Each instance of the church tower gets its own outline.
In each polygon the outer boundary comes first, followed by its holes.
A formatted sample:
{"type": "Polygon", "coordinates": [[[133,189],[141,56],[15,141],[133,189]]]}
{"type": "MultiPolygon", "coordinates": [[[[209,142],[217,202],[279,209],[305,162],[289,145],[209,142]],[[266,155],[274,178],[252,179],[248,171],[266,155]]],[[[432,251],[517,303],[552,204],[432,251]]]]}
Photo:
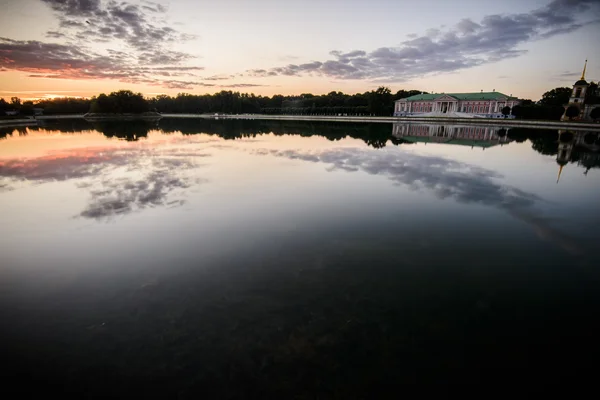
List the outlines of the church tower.
{"type": "Polygon", "coordinates": [[[579,119],[584,109],[585,98],[586,94],[589,84],[585,80],[585,76],[587,64],[587,60],[586,59],[584,66],[581,78],[573,85],[573,89],[569,100],[569,104],[565,108],[565,112],[560,120],[570,120],[570,118],[567,114],[567,110],[572,106],[576,106],[579,110],[579,115],[573,118],[579,119]]]}

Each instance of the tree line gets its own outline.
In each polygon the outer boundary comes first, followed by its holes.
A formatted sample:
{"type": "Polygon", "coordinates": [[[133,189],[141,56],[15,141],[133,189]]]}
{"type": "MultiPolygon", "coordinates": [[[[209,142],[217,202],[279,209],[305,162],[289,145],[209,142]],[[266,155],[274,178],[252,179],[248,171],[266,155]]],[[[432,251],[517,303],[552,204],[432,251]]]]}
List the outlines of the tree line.
{"type": "MultiPolygon", "coordinates": [[[[350,95],[339,91],[321,95],[306,93],[296,96],[286,96],[280,95],[266,96],[229,91],[222,91],[212,94],[195,95],[183,92],[175,96],[163,95],[147,98],[140,93],[124,90],[87,98],[60,98],[21,102],[20,98],[14,97],[8,102],[0,98],[0,115],[11,110],[17,111],[22,115],[33,115],[35,107],[43,108],[45,114],[80,114],[89,112],[98,113],[140,113],[151,111],[162,113],[258,114],[311,115],[337,115],[388,116],[393,115],[394,101],[400,99],[427,92],[415,90],[400,90],[394,93],[387,87],[380,87],[375,90],[350,95]]],[[[523,100],[521,104],[512,108],[512,114],[521,119],[559,120],[564,112],[564,105],[568,103],[572,89],[567,87],[559,87],[546,92],[539,101],[523,100]]],[[[592,82],[587,92],[587,103],[600,104],[600,96],[597,83],[592,82]]]]}

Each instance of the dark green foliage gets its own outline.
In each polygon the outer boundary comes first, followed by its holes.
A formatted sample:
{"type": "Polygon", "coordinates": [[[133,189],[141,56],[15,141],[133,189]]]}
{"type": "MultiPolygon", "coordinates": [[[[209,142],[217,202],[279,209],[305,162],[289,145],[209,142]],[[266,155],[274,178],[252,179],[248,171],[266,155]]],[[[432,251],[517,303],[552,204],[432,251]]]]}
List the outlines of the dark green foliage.
{"type": "Polygon", "coordinates": [[[26,116],[30,116],[34,115],[34,105],[32,101],[26,101],[20,106],[19,113],[22,115],[26,116]]]}
{"type": "Polygon", "coordinates": [[[428,92],[425,92],[417,90],[413,90],[407,91],[403,90],[399,90],[393,97],[393,101],[409,97],[420,94],[428,94],[428,92]]]}
{"type": "Polygon", "coordinates": [[[565,114],[569,119],[572,119],[579,116],[580,114],[580,109],[579,107],[575,105],[571,105],[566,109],[565,114]]]}
{"type": "Polygon", "coordinates": [[[8,102],[7,102],[2,98],[0,98],[0,116],[1,116],[5,115],[5,111],[9,110],[10,108],[10,106],[8,102]]]}
{"type": "Polygon", "coordinates": [[[548,120],[552,120],[559,121],[564,112],[564,108],[561,106],[553,106],[533,104],[526,105],[523,104],[512,107],[512,115],[520,119],[548,120]]]}
{"type": "Polygon", "coordinates": [[[108,95],[102,94],[91,101],[90,112],[95,113],[104,113],[137,114],[149,111],[149,105],[141,93],[134,93],[128,90],[122,90],[117,92],[113,92],[108,95]]]}
{"type": "MultiPolygon", "coordinates": [[[[222,91],[214,94],[196,95],[181,93],[174,97],[161,95],[149,100],[150,109],[163,113],[201,113],[250,114],[325,115],[392,115],[393,101],[398,97],[392,95],[389,88],[381,87],[376,90],[368,92],[350,95],[334,91],[324,95],[316,95],[305,93],[298,96],[289,96],[275,95],[271,97],[228,91],[222,91]]],[[[401,91],[397,92],[417,94],[421,92],[415,91],[408,92],[401,91]]]]}
{"type": "Polygon", "coordinates": [[[598,87],[598,84],[594,82],[591,82],[586,90],[585,101],[586,104],[600,104],[600,91],[598,87]]]}
{"type": "Polygon", "coordinates": [[[88,112],[90,109],[92,99],[68,98],[57,98],[50,100],[42,100],[36,103],[36,107],[43,108],[44,110],[44,114],[82,114],[88,112]]]}
{"type": "Polygon", "coordinates": [[[507,106],[506,106],[502,108],[501,112],[505,117],[509,115],[511,111],[511,108],[507,106]]]}
{"type": "Polygon", "coordinates": [[[568,87],[559,87],[544,93],[540,102],[541,105],[552,106],[562,106],[568,103],[570,96],[572,92],[572,89],[568,87]]]}
{"type": "Polygon", "coordinates": [[[590,117],[595,121],[600,119],[600,106],[599,106],[591,110],[590,117]]]}
{"type": "Polygon", "coordinates": [[[371,114],[380,116],[387,115],[392,115],[393,109],[393,104],[391,90],[386,87],[379,87],[377,90],[373,91],[368,94],[368,104],[369,110],[371,114]]]}

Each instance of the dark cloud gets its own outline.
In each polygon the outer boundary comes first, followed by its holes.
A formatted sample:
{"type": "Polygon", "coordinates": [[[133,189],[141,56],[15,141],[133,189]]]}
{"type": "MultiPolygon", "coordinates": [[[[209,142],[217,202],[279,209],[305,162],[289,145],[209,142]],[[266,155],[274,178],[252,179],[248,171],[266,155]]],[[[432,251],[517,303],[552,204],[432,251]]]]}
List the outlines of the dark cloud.
{"type": "MultiPolygon", "coordinates": [[[[65,79],[113,79],[129,83],[141,83],[169,87],[180,85],[189,88],[191,84],[196,85],[196,82],[184,81],[178,84],[174,78],[193,75],[191,72],[201,70],[203,68],[174,65],[170,66],[162,66],[140,65],[133,54],[108,49],[107,54],[103,55],[94,52],[82,45],[68,44],[45,43],[37,41],[18,41],[0,37],[0,68],[7,70],[15,70],[29,72],[31,77],[65,79]],[[168,76],[172,79],[165,80],[159,76],[168,76]]],[[[160,55],[163,61],[174,53],[170,55],[160,55]]]]}
{"type": "Polygon", "coordinates": [[[220,85],[221,88],[242,88],[257,87],[268,86],[266,85],[257,84],[245,83],[234,83],[236,84],[220,85]]]}
{"type": "Polygon", "coordinates": [[[167,12],[167,8],[161,4],[154,2],[150,1],[142,0],[143,7],[157,13],[165,13],[167,12]]]}
{"type": "Polygon", "coordinates": [[[211,81],[226,80],[236,77],[233,75],[212,75],[214,76],[204,77],[203,80],[211,81]]]}
{"type": "Polygon", "coordinates": [[[369,52],[357,50],[346,53],[335,51],[330,52],[334,59],[267,69],[256,69],[247,71],[247,75],[255,77],[313,75],[320,75],[338,79],[369,79],[381,81],[400,81],[427,74],[449,72],[460,70],[519,56],[527,52],[519,47],[525,43],[571,32],[587,25],[600,23],[600,2],[596,0],[554,0],[546,6],[527,13],[518,14],[488,15],[478,22],[467,19],[462,20],[450,29],[429,28],[423,36],[408,35],[408,39],[396,47],[382,47],[369,52]]]}
{"type": "Polygon", "coordinates": [[[256,153],[331,165],[330,170],[341,170],[351,172],[363,171],[369,174],[385,176],[395,183],[416,191],[425,190],[432,192],[438,199],[452,199],[461,203],[482,205],[504,210],[514,217],[532,226],[540,238],[556,242],[567,251],[573,254],[581,254],[582,250],[576,239],[552,227],[549,219],[536,215],[534,207],[543,200],[535,194],[501,183],[502,175],[494,171],[457,161],[435,156],[428,156],[405,152],[399,152],[395,149],[374,151],[350,148],[343,148],[316,152],[305,152],[293,150],[258,150],[256,153]]]}
{"type": "Polygon", "coordinates": [[[52,38],[58,39],[59,38],[63,38],[67,36],[63,33],[56,31],[48,31],[46,34],[47,37],[52,38]]]}
{"type": "Polygon", "coordinates": [[[162,5],[152,2],[143,2],[142,5],[134,4],[125,1],[73,0],[40,0],[49,6],[58,16],[60,27],[66,31],[62,34],[69,34],[86,41],[109,40],[116,40],[123,41],[138,52],[156,53],[157,49],[163,54],[172,53],[164,44],[189,40],[192,36],[179,32],[163,22],[166,10],[162,5]],[[161,15],[160,19],[152,17],[157,14],[161,15]]]}
{"type": "MultiPolygon", "coordinates": [[[[98,0],[40,0],[49,6],[58,15],[60,27],[64,30],[63,34],[70,35],[84,41],[107,41],[116,40],[125,42],[133,49],[142,54],[141,62],[153,61],[149,54],[159,54],[164,56],[165,63],[181,62],[184,57],[166,47],[170,43],[179,42],[191,39],[193,36],[182,33],[165,24],[164,19],[165,8],[159,4],[151,2],[144,2],[142,6],[123,1],[119,2],[112,0],[102,2],[98,0]],[[152,18],[156,14],[161,14],[161,19],[152,18]]],[[[189,54],[186,58],[192,58],[189,54]]]]}
{"type": "Polygon", "coordinates": [[[174,50],[171,44],[192,39],[194,37],[178,31],[167,25],[164,14],[166,10],[162,5],[152,2],[145,2],[141,5],[124,1],[74,0],[40,0],[52,9],[59,20],[59,29],[47,32],[48,38],[68,40],[67,44],[48,43],[37,41],[18,41],[0,37],[0,67],[5,69],[23,71],[32,73],[31,77],[38,77],[64,79],[113,79],[128,83],[144,83],[168,87],[177,86],[189,88],[189,82],[174,83],[176,77],[195,76],[194,72],[203,69],[199,67],[182,65],[196,57],[190,54],[174,50]],[[92,50],[92,44],[98,42],[120,44],[125,44],[126,51],[117,51],[109,48],[102,53],[92,50]],[[172,78],[164,82],[160,76],[167,76],[172,78]]]}
{"type": "Polygon", "coordinates": [[[167,80],[163,80],[163,86],[174,89],[191,89],[195,87],[213,87],[217,85],[213,84],[209,84],[200,82],[192,81],[167,80]]]}
{"type": "Polygon", "coordinates": [[[561,78],[573,78],[577,77],[581,75],[581,72],[572,72],[566,71],[564,72],[557,75],[557,76],[561,78]]]}

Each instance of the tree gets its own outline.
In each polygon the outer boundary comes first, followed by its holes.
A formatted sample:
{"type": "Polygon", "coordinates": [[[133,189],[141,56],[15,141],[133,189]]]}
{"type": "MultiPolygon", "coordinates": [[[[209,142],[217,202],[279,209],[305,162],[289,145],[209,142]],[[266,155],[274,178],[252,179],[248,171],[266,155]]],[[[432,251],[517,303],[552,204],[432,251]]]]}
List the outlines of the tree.
{"type": "Polygon", "coordinates": [[[6,110],[10,109],[10,106],[8,102],[7,102],[2,98],[0,98],[0,115],[4,115],[6,110]]]}
{"type": "Polygon", "coordinates": [[[18,109],[21,105],[21,99],[17,97],[11,97],[11,105],[16,108],[18,109]]]}
{"type": "Polygon", "coordinates": [[[505,117],[505,118],[510,114],[511,110],[512,109],[508,106],[506,106],[502,108],[501,112],[505,117]]]}
{"type": "Polygon", "coordinates": [[[566,109],[565,114],[570,120],[580,115],[580,108],[575,105],[571,105],[566,109]]]}
{"type": "Polygon", "coordinates": [[[586,91],[585,99],[585,103],[588,104],[599,104],[600,102],[600,92],[598,86],[598,84],[592,81],[589,85],[586,91]]]}
{"type": "Polygon", "coordinates": [[[567,104],[572,93],[572,89],[567,87],[559,87],[544,93],[541,100],[540,99],[540,104],[545,105],[550,105],[561,106],[567,104]]]}
{"type": "Polygon", "coordinates": [[[369,92],[368,98],[368,102],[369,112],[374,115],[391,115],[393,107],[391,89],[382,86],[374,91],[369,92]]]}
{"type": "Polygon", "coordinates": [[[420,91],[416,90],[412,90],[408,91],[402,89],[397,92],[396,93],[393,97],[393,101],[397,100],[413,96],[419,94],[427,94],[429,93],[420,91]]]}
{"type": "Polygon", "coordinates": [[[120,90],[122,91],[113,92],[109,95],[102,94],[92,101],[90,108],[90,112],[97,113],[132,113],[136,114],[145,112],[149,110],[148,102],[144,99],[142,93],[134,93],[128,90],[120,90]]]}
{"type": "Polygon", "coordinates": [[[511,114],[517,118],[519,118],[523,116],[523,106],[519,105],[516,105],[512,107],[512,109],[511,114]]]}
{"type": "Polygon", "coordinates": [[[27,101],[23,103],[20,108],[20,114],[25,115],[34,115],[34,103],[31,101],[27,101]]]}
{"type": "Polygon", "coordinates": [[[591,111],[590,116],[594,121],[596,121],[600,119],[600,107],[596,107],[591,111]]]}

